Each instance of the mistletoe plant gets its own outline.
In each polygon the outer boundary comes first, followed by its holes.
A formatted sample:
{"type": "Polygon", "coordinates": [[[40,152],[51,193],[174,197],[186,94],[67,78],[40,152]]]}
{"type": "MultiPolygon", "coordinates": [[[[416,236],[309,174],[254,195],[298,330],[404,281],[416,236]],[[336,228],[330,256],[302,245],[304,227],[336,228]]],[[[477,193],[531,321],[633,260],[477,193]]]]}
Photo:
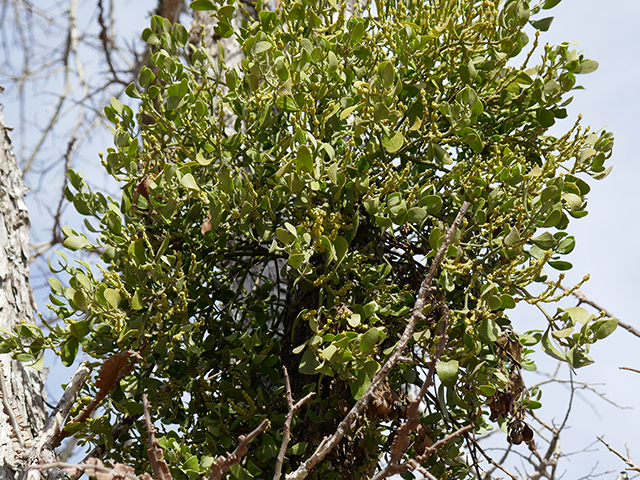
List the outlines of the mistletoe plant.
{"type": "Polygon", "coordinates": [[[612,135],[569,122],[562,136],[549,135],[549,128],[566,116],[578,75],[592,72],[598,65],[566,45],[539,47],[540,32],[548,29],[552,18],[530,18],[559,2],[550,0],[532,6],[525,0],[459,0],[347,1],[282,0],[274,11],[257,2],[257,18],[233,19],[244,14],[240,4],[198,0],[191,7],[213,12],[217,36],[236,40],[245,56],[237,66],[226,63],[222,46],[216,59],[190,40],[186,28],[156,16],[142,35],[151,50],[150,63],[126,91],[137,111],[114,98],[104,111],[114,127],[115,145],[101,158],[106,172],[122,186],[122,198],[114,199],[91,190],[79,172],[69,171],[66,194],[95,236],[64,228],[66,248],[102,252],[98,266],[62,257],[52,270],[68,274],[68,286],[51,277],[51,304],[60,321],[44,332],[32,325],[20,325],[2,344],[21,360],[41,362],[43,349],[52,349],[70,366],[80,350],[94,368],[60,436],[71,435],[94,447],[94,454],[150,471],[145,453],[142,396],[149,395],[151,417],[159,424],[158,441],[173,477],[192,480],[218,468],[242,435],[260,428],[248,453],[223,466],[237,479],[278,477],[283,470],[291,478],[366,478],[417,469],[438,478],[465,478],[474,466],[458,457],[465,441],[473,454],[475,445],[469,431],[481,434],[499,424],[510,443],[536,445],[525,411],[540,406],[540,393],[527,390],[520,369],[535,370],[533,345],[576,369],[592,362],[588,347],[616,329],[615,319],[590,316],[583,308],[546,308],[565,295],[547,272],[572,268],[562,257],[572,251],[576,240],[565,232],[571,220],[584,217],[590,178],[604,179],[613,144],[612,135]],[[517,303],[536,305],[541,313],[539,322],[520,332],[511,324],[517,303]],[[382,374],[403,333],[408,345],[382,374]],[[431,266],[434,274],[418,292],[431,266]],[[536,31],[532,43],[524,30],[536,31]]]}

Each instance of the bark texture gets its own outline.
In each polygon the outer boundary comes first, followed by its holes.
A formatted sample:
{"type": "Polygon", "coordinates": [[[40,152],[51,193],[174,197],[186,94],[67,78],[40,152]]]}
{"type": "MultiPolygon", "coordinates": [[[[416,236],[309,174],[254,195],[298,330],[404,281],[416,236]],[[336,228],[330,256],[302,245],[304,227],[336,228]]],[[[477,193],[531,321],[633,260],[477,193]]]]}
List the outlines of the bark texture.
{"type": "MultiPolygon", "coordinates": [[[[22,175],[11,149],[11,143],[0,106],[0,326],[9,329],[21,322],[34,323],[34,304],[29,279],[28,259],[29,255],[29,230],[30,224],[26,205],[23,198],[25,190],[22,180],[22,175]]],[[[33,439],[43,426],[46,414],[45,405],[44,374],[13,360],[6,354],[0,356],[0,366],[3,396],[0,412],[0,480],[22,478],[27,461],[25,457],[33,439]]]]}

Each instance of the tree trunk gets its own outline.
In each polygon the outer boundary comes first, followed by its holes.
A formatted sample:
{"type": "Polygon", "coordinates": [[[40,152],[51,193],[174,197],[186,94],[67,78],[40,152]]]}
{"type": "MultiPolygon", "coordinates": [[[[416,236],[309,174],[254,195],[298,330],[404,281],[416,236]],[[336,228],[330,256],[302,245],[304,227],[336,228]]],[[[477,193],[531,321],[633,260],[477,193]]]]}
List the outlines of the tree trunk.
{"type": "MultiPolygon", "coordinates": [[[[30,224],[26,205],[23,199],[25,189],[22,180],[22,176],[11,148],[11,143],[0,107],[0,327],[10,329],[21,322],[34,324],[34,302],[29,280],[28,258],[30,224]]],[[[15,360],[5,354],[0,356],[0,393],[3,407],[0,411],[0,480],[24,478],[26,461],[20,454],[27,453],[32,440],[43,427],[46,413],[45,407],[44,374],[15,360]]]]}

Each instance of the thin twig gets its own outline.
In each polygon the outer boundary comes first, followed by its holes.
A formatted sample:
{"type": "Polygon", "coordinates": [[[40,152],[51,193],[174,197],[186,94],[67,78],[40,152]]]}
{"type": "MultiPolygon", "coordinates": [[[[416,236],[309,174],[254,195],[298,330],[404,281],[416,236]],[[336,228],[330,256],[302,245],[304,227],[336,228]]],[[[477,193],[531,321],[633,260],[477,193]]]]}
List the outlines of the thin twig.
{"type": "Polygon", "coordinates": [[[259,426],[247,435],[239,437],[240,443],[236,449],[232,453],[219,457],[211,466],[211,473],[208,478],[208,480],[221,480],[223,476],[229,469],[232,466],[239,463],[248,450],[248,444],[257,436],[264,431],[269,424],[269,420],[265,419],[259,426]]]}
{"type": "Polygon", "coordinates": [[[321,461],[341,440],[364,409],[380,385],[397,363],[410,339],[415,329],[418,320],[424,318],[422,311],[432,288],[431,284],[435,276],[436,271],[443,259],[453,239],[454,234],[461,223],[470,205],[466,200],[462,205],[458,214],[448,231],[443,242],[434,259],[430,269],[420,287],[411,317],[402,335],[390,357],[373,379],[370,386],[340,423],[333,434],[325,438],[310,457],[299,466],[297,470],[286,476],[286,480],[301,480],[307,477],[310,470],[321,461]]]}
{"type": "Polygon", "coordinates": [[[630,367],[619,367],[619,369],[632,371],[638,373],[640,373],[640,370],[630,367]]]}
{"type": "Polygon", "coordinates": [[[285,421],[282,444],[278,455],[276,467],[273,479],[278,480],[281,478],[283,464],[290,437],[292,420],[297,410],[298,410],[316,393],[312,391],[295,404],[293,403],[293,399],[288,372],[285,366],[283,366],[285,381],[287,402],[288,406],[288,413],[285,421]]]}
{"type": "Polygon", "coordinates": [[[417,426],[419,422],[419,407],[426,393],[428,388],[434,384],[434,378],[437,361],[440,356],[443,352],[448,338],[446,333],[447,329],[449,308],[443,305],[443,311],[441,328],[439,333],[440,337],[435,352],[429,361],[429,368],[426,379],[416,397],[411,403],[407,410],[407,420],[399,427],[391,449],[391,458],[388,466],[397,464],[408,448],[410,441],[409,435],[417,426]]]}
{"type": "Polygon", "coordinates": [[[606,442],[599,436],[596,438],[605,445],[610,451],[616,455],[625,462],[628,466],[627,470],[633,471],[640,472],[640,468],[630,457],[629,452],[627,448],[627,455],[626,457],[617,451],[606,442]]]}
{"type": "Polygon", "coordinates": [[[490,456],[486,453],[482,447],[476,443],[475,446],[480,452],[486,460],[490,463],[496,468],[500,470],[507,475],[513,480],[518,480],[518,476],[513,474],[504,468],[504,466],[497,462],[490,456]]]}
{"type": "Polygon", "coordinates": [[[17,4],[18,3],[28,10],[29,12],[34,13],[42,17],[48,21],[50,22],[54,22],[54,20],[53,19],[42,12],[34,8],[33,7],[22,0],[17,0],[17,4]]]}
{"type": "MultiPolygon", "coordinates": [[[[403,464],[388,464],[384,469],[370,479],[373,480],[382,480],[396,474],[404,472],[408,470],[416,470],[422,463],[426,462],[431,455],[436,452],[438,448],[442,447],[451,441],[474,428],[474,424],[470,424],[450,434],[439,440],[429,447],[425,449],[424,453],[415,458],[410,460],[403,464]]],[[[425,472],[423,469],[419,471],[425,476],[425,472]]]]}

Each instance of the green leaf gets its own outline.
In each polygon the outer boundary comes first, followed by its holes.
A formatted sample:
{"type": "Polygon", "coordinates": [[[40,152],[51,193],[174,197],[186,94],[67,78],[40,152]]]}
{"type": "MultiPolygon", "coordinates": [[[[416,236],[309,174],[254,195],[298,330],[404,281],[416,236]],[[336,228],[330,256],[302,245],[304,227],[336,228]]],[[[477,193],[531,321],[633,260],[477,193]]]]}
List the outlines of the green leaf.
{"type": "Polygon", "coordinates": [[[64,366],[68,367],[72,365],[78,352],[78,348],[79,344],[78,338],[74,337],[69,337],[63,344],[60,351],[61,361],[64,366]]]}
{"type": "Polygon", "coordinates": [[[578,73],[579,74],[588,74],[594,72],[599,67],[599,63],[597,61],[591,60],[586,60],[580,63],[580,69],[578,73]]]}
{"type": "Polygon", "coordinates": [[[379,75],[383,82],[385,88],[389,88],[393,83],[395,75],[395,71],[393,65],[389,62],[384,62],[379,65],[378,70],[379,75]]]}
{"type": "Polygon", "coordinates": [[[580,368],[594,363],[594,360],[587,354],[581,350],[580,351],[578,346],[574,346],[567,352],[566,356],[566,360],[568,364],[574,368],[580,368]]]}
{"type": "Polygon", "coordinates": [[[104,292],[104,297],[112,308],[114,308],[114,309],[118,307],[120,302],[120,297],[119,293],[115,290],[111,288],[107,288],[104,292]]]}
{"type": "Polygon", "coordinates": [[[380,203],[379,198],[371,198],[369,197],[363,201],[363,205],[367,213],[371,215],[375,215],[379,210],[379,207],[380,203]]]}
{"type": "Polygon", "coordinates": [[[474,129],[470,128],[463,128],[457,132],[458,137],[459,136],[461,141],[469,145],[475,153],[481,153],[484,147],[483,143],[478,133],[474,129]]]}
{"type": "Polygon", "coordinates": [[[267,41],[260,41],[255,43],[252,49],[252,53],[255,55],[259,54],[272,48],[273,46],[271,42],[267,41]]]}
{"type": "Polygon", "coordinates": [[[482,385],[478,387],[482,394],[487,397],[490,397],[494,395],[496,391],[496,388],[492,385],[482,385]]]}
{"type": "Polygon", "coordinates": [[[549,265],[553,268],[560,271],[565,271],[570,270],[573,266],[570,262],[557,260],[553,260],[548,262],[549,265]]]}
{"type": "Polygon", "coordinates": [[[543,250],[549,250],[553,249],[556,245],[557,241],[550,232],[545,232],[540,235],[531,239],[531,242],[543,250]]]}
{"type": "Polygon", "coordinates": [[[129,84],[125,90],[126,95],[130,97],[131,98],[137,99],[141,99],[142,97],[140,93],[138,91],[136,86],[133,82],[129,84]]]}
{"type": "Polygon", "coordinates": [[[307,449],[308,443],[309,442],[303,441],[293,445],[290,449],[291,453],[294,455],[303,455],[307,449]]]}
{"type": "Polygon", "coordinates": [[[47,280],[51,287],[51,291],[55,294],[60,296],[64,294],[64,288],[62,284],[58,279],[54,277],[51,277],[47,280]]]}
{"type": "Polygon", "coordinates": [[[348,243],[342,236],[337,236],[333,243],[335,248],[337,265],[340,265],[344,259],[348,251],[348,243]]]}
{"type": "Polygon", "coordinates": [[[316,372],[316,368],[321,365],[311,348],[307,348],[304,353],[300,362],[299,371],[304,374],[309,375],[314,375],[316,372]]]}
{"type": "Polygon", "coordinates": [[[487,302],[488,305],[490,309],[494,311],[499,310],[502,308],[502,303],[500,297],[492,295],[488,297],[487,302]]]}
{"type": "Polygon", "coordinates": [[[142,309],[143,305],[140,299],[139,290],[136,290],[136,291],[131,301],[131,308],[136,311],[142,309]]]}
{"type": "Polygon", "coordinates": [[[358,400],[366,391],[369,387],[372,379],[380,368],[380,364],[374,360],[369,359],[357,368],[355,374],[356,378],[349,381],[350,389],[354,399],[358,400]]]}
{"type": "Polygon", "coordinates": [[[514,299],[511,295],[505,294],[504,294],[500,296],[501,306],[502,309],[512,309],[516,307],[516,303],[514,299]]]}
{"type": "Polygon", "coordinates": [[[444,361],[438,360],[436,367],[436,371],[442,383],[450,388],[454,387],[458,376],[459,370],[459,364],[457,360],[444,361]]]}
{"type": "Polygon", "coordinates": [[[552,336],[555,338],[559,339],[566,338],[572,335],[574,331],[574,327],[568,327],[568,328],[557,330],[552,331],[552,336]]]}
{"type": "Polygon", "coordinates": [[[555,118],[553,112],[550,110],[542,108],[539,108],[536,113],[536,117],[541,126],[546,128],[550,127],[555,124],[555,118]]]}
{"type": "Polygon", "coordinates": [[[306,145],[300,145],[297,153],[296,160],[296,167],[298,171],[313,174],[314,165],[311,152],[306,145]]]}
{"type": "MultiPolygon", "coordinates": [[[[198,153],[197,155],[196,153],[196,159],[197,163],[203,166],[207,166],[208,165],[213,161],[213,157],[209,155],[209,158],[205,158],[205,157],[202,153],[198,153]]],[[[183,179],[184,181],[184,176],[183,179]]]]}
{"type": "Polygon", "coordinates": [[[361,315],[357,313],[353,313],[347,320],[348,324],[353,328],[354,328],[358,327],[361,323],[361,315]]]}
{"type": "Polygon", "coordinates": [[[400,131],[397,131],[392,134],[388,135],[388,134],[383,135],[382,144],[385,149],[388,153],[394,153],[401,149],[405,141],[404,137],[400,131]]]}
{"type": "Polygon", "coordinates": [[[90,321],[81,321],[79,322],[69,322],[69,329],[73,336],[79,338],[84,338],[89,334],[90,330],[90,321]]]}
{"type": "Polygon", "coordinates": [[[453,160],[452,159],[445,149],[441,146],[437,144],[431,144],[435,155],[438,160],[445,165],[449,165],[453,164],[453,160]]]}
{"type": "Polygon", "coordinates": [[[333,51],[329,51],[328,56],[327,54],[328,67],[327,71],[330,73],[336,72],[339,66],[339,62],[337,57],[333,51]]]}
{"type": "Polygon", "coordinates": [[[294,269],[299,270],[303,263],[305,259],[305,255],[302,253],[294,253],[289,256],[288,262],[294,269]]]}
{"type": "Polygon", "coordinates": [[[340,114],[340,119],[343,120],[350,116],[351,114],[363,104],[359,103],[357,104],[352,106],[344,109],[340,114]]]}
{"type": "Polygon", "coordinates": [[[199,11],[216,10],[216,6],[215,3],[211,0],[195,0],[190,3],[190,7],[194,10],[199,11]]]}
{"type": "Polygon", "coordinates": [[[597,180],[601,180],[607,177],[611,171],[613,167],[612,165],[605,170],[601,172],[591,174],[592,178],[596,179],[597,180]]]}
{"type": "Polygon", "coordinates": [[[562,361],[566,361],[565,355],[556,348],[549,337],[549,329],[543,334],[541,341],[541,346],[543,351],[553,358],[562,361]]]}
{"type": "Polygon", "coordinates": [[[275,104],[276,102],[276,107],[283,111],[288,112],[295,112],[300,110],[294,98],[289,95],[285,95],[277,98],[275,104]]]}
{"type": "Polygon", "coordinates": [[[200,189],[195,179],[191,173],[184,174],[181,180],[181,184],[186,188],[192,190],[199,191],[200,189]]]}
{"type": "Polygon", "coordinates": [[[545,2],[542,7],[544,9],[550,9],[554,7],[562,1],[563,0],[545,0],[545,2]]]}
{"type": "Polygon", "coordinates": [[[73,235],[75,236],[70,236],[65,239],[62,245],[70,250],[75,251],[79,249],[87,247],[92,246],[92,244],[89,240],[84,237],[73,235]]]}
{"type": "Polygon", "coordinates": [[[568,313],[573,322],[585,324],[589,322],[593,317],[587,310],[581,307],[569,307],[562,310],[568,313]]]}
{"type": "Polygon", "coordinates": [[[441,211],[443,204],[441,197],[437,195],[427,195],[420,201],[420,205],[427,208],[427,214],[433,215],[437,215],[441,211]]]}
{"type": "Polygon", "coordinates": [[[408,214],[407,221],[415,224],[419,224],[425,219],[427,215],[427,211],[420,207],[413,207],[408,210],[408,214]]]}
{"type": "Polygon", "coordinates": [[[111,107],[116,114],[121,115],[123,115],[122,114],[124,110],[124,106],[119,100],[114,97],[111,97],[110,103],[111,107]]]}
{"type": "Polygon", "coordinates": [[[618,321],[614,318],[610,318],[595,322],[590,328],[595,332],[595,337],[600,340],[605,338],[612,334],[616,330],[618,326],[618,321]]]}
{"type": "Polygon", "coordinates": [[[474,62],[470,59],[461,61],[463,62],[460,64],[459,71],[460,77],[465,84],[469,85],[473,84],[477,76],[477,71],[474,62]]]}
{"type": "Polygon", "coordinates": [[[380,333],[378,329],[374,327],[372,327],[363,335],[360,341],[360,349],[363,353],[368,354],[372,352],[376,344],[377,344],[380,333]]]}
{"type": "Polygon", "coordinates": [[[480,322],[479,329],[480,333],[484,339],[490,342],[496,342],[500,337],[501,333],[501,329],[493,319],[485,318],[480,322]]]}
{"type": "Polygon", "coordinates": [[[520,237],[517,227],[512,227],[509,232],[507,236],[504,239],[504,244],[508,247],[512,247],[517,245],[521,242],[520,237]]]}
{"type": "Polygon", "coordinates": [[[547,17],[542,19],[536,20],[531,20],[530,22],[532,26],[538,30],[545,32],[548,31],[551,25],[554,18],[555,17],[547,17]]]}
{"type": "Polygon", "coordinates": [[[354,46],[355,45],[359,44],[362,39],[364,32],[364,22],[362,21],[358,21],[351,32],[351,42],[354,46]]]}

